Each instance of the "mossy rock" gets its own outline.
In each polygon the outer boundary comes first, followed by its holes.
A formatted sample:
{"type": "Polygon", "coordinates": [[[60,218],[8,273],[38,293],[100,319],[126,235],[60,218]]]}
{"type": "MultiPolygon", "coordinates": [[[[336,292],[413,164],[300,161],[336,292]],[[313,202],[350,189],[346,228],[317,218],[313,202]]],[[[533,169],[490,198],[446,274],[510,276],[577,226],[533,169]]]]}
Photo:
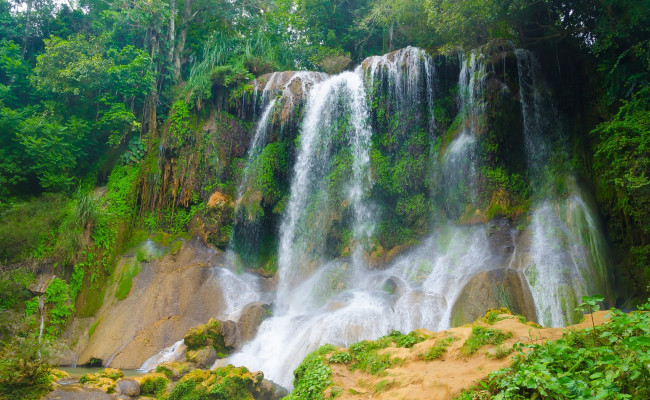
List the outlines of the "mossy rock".
{"type": "Polygon", "coordinates": [[[162,373],[156,372],[158,373],[152,373],[136,378],[136,379],[140,384],[140,396],[146,396],[159,397],[166,392],[169,385],[170,381],[166,375],[162,373]]]}
{"type": "Polygon", "coordinates": [[[218,354],[216,350],[211,346],[207,346],[196,350],[188,350],[186,354],[187,356],[187,361],[191,362],[202,368],[207,368],[211,367],[218,358],[218,354]]]}
{"type": "Polygon", "coordinates": [[[209,346],[213,347],[217,353],[229,353],[225,345],[222,325],[223,325],[221,321],[210,319],[207,324],[191,328],[187,331],[184,337],[184,341],[189,350],[197,350],[204,347],[209,346]]]}
{"type": "Polygon", "coordinates": [[[170,361],[159,364],[156,368],[156,373],[162,373],[166,377],[174,381],[178,380],[188,373],[196,369],[195,366],[187,362],[170,361]]]}
{"type": "Polygon", "coordinates": [[[217,369],[213,371],[207,370],[196,370],[189,373],[183,377],[171,392],[168,398],[170,400],[178,400],[190,398],[196,399],[252,400],[262,397],[258,395],[263,378],[263,374],[253,374],[244,367],[234,367],[230,364],[229,366],[217,369]]]}
{"type": "Polygon", "coordinates": [[[470,323],[484,316],[488,310],[503,307],[507,308],[514,313],[523,315],[529,320],[536,321],[536,314],[532,295],[521,273],[511,269],[496,269],[498,270],[485,271],[476,275],[465,285],[452,309],[451,326],[455,327],[470,323]]]}
{"type": "Polygon", "coordinates": [[[107,368],[103,370],[93,374],[88,373],[81,376],[79,382],[86,385],[86,386],[99,389],[108,393],[113,393],[116,385],[116,381],[124,377],[124,375],[120,369],[107,368]]]}

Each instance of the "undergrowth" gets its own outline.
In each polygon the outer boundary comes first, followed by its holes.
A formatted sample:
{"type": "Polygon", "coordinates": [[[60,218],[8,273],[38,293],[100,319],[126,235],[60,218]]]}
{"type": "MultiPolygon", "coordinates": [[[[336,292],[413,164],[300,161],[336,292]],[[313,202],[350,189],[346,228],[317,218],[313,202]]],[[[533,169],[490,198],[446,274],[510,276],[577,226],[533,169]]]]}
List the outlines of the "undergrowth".
{"type": "Polygon", "coordinates": [[[474,388],[462,393],[456,399],[512,399],[516,400],[531,399],[620,399],[643,400],[650,398],[650,301],[636,311],[627,314],[615,309],[610,310],[610,319],[601,325],[575,331],[571,330],[565,331],[561,339],[540,344],[515,344],[516,355],[512,367],[496,371],[474,388]]]}
{"type": "Polygon", "coordinates": [[[473,326],[473,327],[470,335],[461,348],[461,353],[467,356],[474,354],[477,351],[484,346],[489,344],[498,345],[504,341],[512,337],[512,332],[504,332],[497,329],[486,328],[478,325],[473,326]]]}

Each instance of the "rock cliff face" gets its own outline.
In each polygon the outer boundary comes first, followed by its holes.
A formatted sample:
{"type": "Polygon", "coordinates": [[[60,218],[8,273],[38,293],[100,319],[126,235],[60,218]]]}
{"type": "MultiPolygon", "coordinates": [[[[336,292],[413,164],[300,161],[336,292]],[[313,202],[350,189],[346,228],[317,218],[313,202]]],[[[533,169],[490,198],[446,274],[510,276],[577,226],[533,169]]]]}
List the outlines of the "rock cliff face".
{"type": "MultiPolygon", "coordinates": [[[[182,338],[188,329],[205,322],[214,317],[227,318],[231,313],[235,314],[237,306],[256,300],[255,288],[237,299],[221,290],[224,284],[239,284],[228,277],[233,274],[223,268],[225,255],[196,241],[173,244],[177,249],[157,259],[138,262],[135,254],[127,254],[120,260],[115,272],[116,278],[135,262],[142,270],[133,278],[131,290],[122,301],[115,297],[118,277],[106,291],[103,305],[97,314],[91,328],[86,324],[87,330],[76,333],[82,337],[91,335],[87,341],[79,340],[75,349],[78,353],[77,365],[87,364],[93,358],[102,360],[102,365],[126,369],[139,368],[145,360],[182,338]]],[[[256,285],[255,277],[249,276],[251,285],[256,285]]]]}

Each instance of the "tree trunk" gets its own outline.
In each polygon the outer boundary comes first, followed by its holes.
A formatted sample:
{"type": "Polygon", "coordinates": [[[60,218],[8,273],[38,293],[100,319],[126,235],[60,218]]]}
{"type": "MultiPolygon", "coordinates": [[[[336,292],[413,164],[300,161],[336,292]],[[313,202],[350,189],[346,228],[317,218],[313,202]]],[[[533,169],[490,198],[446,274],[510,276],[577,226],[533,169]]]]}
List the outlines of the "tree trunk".
{"type": "Polygon", "coordinates": [[[185,6],[181,21],[179,25],[180,29],[176,46],[174,46],[175,51],[174,60],[174,80],[177,82],[181,78],[182,56],[184,52],[187,35],[187,31],[191,22],[195,16],[192,12],[193,0],[186,0],[185,6]]]}
{"type": "Polygon", "coordinates": [[[168,61],[170,64],[174,62],[175,34],[175,23],[176,9],[175,0],[170,0],[170,9],[171,13],[170,17],[169,40],[169,46],[168,61]]]}

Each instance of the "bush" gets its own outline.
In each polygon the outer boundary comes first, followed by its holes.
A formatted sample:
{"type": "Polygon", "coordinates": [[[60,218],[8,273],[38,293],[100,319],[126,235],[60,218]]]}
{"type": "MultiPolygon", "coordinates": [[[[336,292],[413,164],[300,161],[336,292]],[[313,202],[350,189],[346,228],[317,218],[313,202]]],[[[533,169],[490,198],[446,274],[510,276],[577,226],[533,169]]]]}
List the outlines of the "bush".
{"type": "MultiPolygon", "coordinates": [[[[625,399],[640,400],[650,398],[650,372],[647,367],[650,363],[650,300],[635,312],[627,314],[615,309],[610,310],[610,320],[599,326],[576,331],[565,331],[561,339],[541,344],[515,345],[517,353],[513,366],[493,373],[481,386],[483,391],[489,389],[488,398],[521,400],[534,398],[545,399],[591,398],[606,399],[625,399]]],[[[477,388],[461,394],[461,398],[476,398],[477,388]]]]}

